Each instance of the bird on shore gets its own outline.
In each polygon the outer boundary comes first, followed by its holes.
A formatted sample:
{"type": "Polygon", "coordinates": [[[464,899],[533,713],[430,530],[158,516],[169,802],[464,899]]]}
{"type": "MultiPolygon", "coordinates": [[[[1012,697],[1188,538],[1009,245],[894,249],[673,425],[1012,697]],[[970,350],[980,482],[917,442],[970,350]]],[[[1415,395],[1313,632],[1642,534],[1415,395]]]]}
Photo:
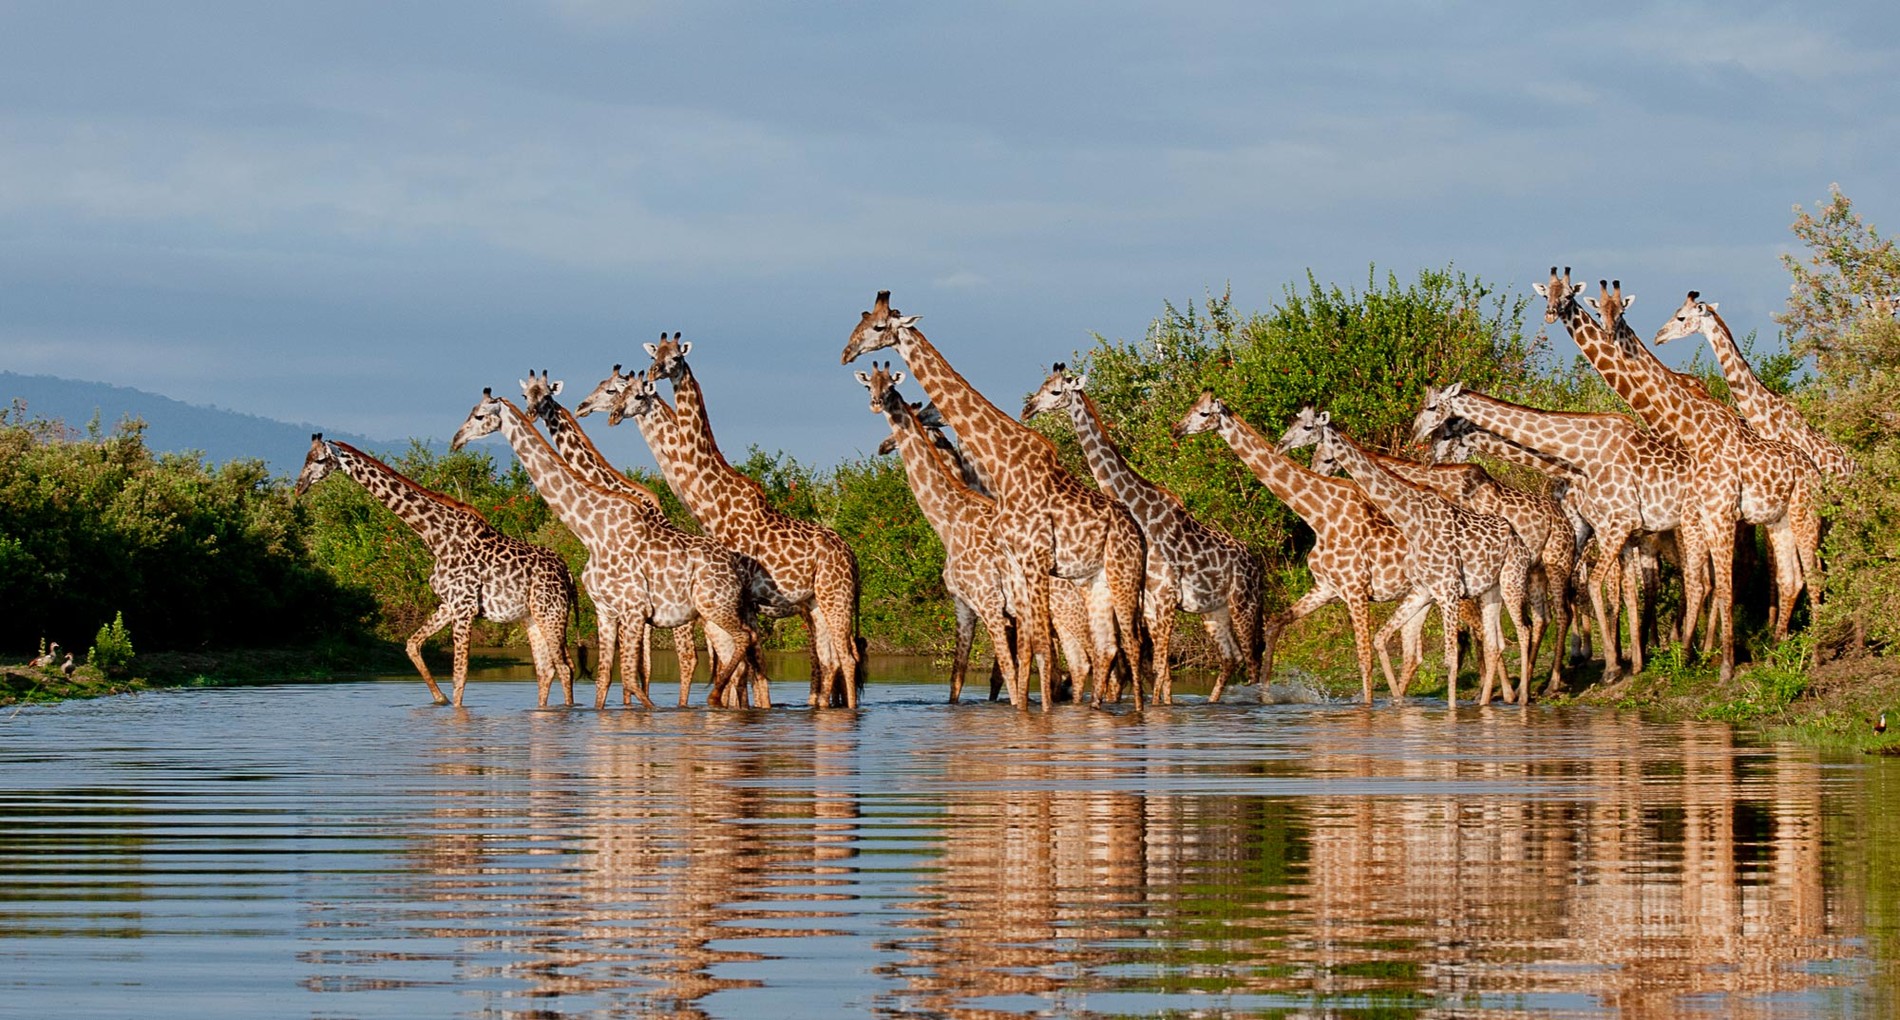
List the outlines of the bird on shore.
{"type": "Polygon", "coordinates": [[[45,653],[31,660],[28,665],[34,668],[46,668],[55,665],[58,661],[59,646],[57,642],[51,642],[45,653]]]}
{"type": "Polygon", "coordinates": [[[1886,712],[1881,712],[1873,727],[1876,733],[1884,733],[1887,728],[1886,712]]]}
{"type": "Polygon", "coordinates": [[[65,677],[70,679],[74,674],[77,668],[73,655],[69,652],[66,656],[61,666],[61,672],[65,677]]]}

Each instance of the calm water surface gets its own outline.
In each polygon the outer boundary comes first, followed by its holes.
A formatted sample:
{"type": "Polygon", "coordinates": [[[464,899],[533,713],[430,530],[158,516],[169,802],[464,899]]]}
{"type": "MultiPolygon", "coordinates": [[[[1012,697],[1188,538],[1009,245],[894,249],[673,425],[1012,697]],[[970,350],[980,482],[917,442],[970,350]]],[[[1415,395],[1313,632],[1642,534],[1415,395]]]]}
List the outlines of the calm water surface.
{"type": "Polygon", "coordinates": [[[1900,883],[1900,763],[1756,743],[1717,725],[1654,725],[1617,713],[1407,706],[1189,704],[1140,717],[1065,706],[1048,716],[982,703],[945,706],[942,685],[874,681],[861,713],[806,711],[799,683],[777,685],[773,712],[535,710],[531,681],[472,683],[466,710],[430,707],[420,683],[409,680],[176,691],[20,710],[0,719],[0,1014],[38,1017],[1089,1016],[1894,1016],[1900,883]]]}

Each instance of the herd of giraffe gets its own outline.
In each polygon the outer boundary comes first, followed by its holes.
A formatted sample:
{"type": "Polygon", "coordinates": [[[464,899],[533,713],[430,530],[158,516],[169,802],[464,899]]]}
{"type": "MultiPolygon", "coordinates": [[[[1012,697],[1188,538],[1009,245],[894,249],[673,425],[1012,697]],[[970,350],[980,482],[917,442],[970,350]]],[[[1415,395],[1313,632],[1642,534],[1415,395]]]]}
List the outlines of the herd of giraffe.
{"type": "MultiPolygon", "coordinates": [[[[891,430],[879,452],[898,451],[921,511],[942,540],[957,624],[950,699],[959,699],[978,621],[996,649],[990,696],[1027,709],[1033,672],[1044,712],[1070,687],[1093,704],[1117,701],[1132,680],[1134,705],[1171,703],[1170,644],[1178,612],[1200,615],[1221,665],[1210,700],[1236,675],[1248,685],[1271,673],[1275,645],[1287,626],[1338,599],[1351,619],[1364,700],[1372,702],[1374,650],[1390,694],[1402,698],[1420,666],[1423,627],[1434,605],[1441,614],[1448,702],[1456,704],[1460,624],[1476,632],[1482,659],[1479,701],[1529,702],[1532,666],[1547,632],[1556,638],[1547,691],[1560,690],[1569,628],[1590,623],[1610,681],[1623,672],[1618,627],[1628,623],[1630,669],[1642,670],[1641,590],[1659,552],[1673,549],[1685,586],[1679,637],[1691,646],[1704,599],[1724,679],[1734,671],[1733,569],[1738,526],[1765,526],[1776,572],[1775,636],[1785,637],[1799,592],[1820,597],[1817,502],[1822,476],[1852,473],[1854,460],[1754,376],[1714,306],[1692,292],[1654,339],[1658,345],[1701,332],[1713,347],[1736,403],[1717,402],[1698,379],[1664,367],[1623,318],[1634,299],[1606,281],[1594,299],[1555,269],[1536,289],[1586,357],[1637,416],[1540,411],[1450,384],[1427,392],[1413,435],[1432,450],[1427,463],[1366,449],[1333,425],[1327,412],[1305,408],[1275,444],[1206,392],[1173,428],[1176,437],[1212,431],[1316,534],[1307,562],[1315,586],[1284,612],[1266,614],[1264,563],[1235,538],[1194,518],[1177,496],[1137,473],[1112,444],[1083,378],[1059,363],[1014,419],[975,390],[882,291],[851,332],[840,362],[893,348],[928,400],[908,403],[889,361],[855,373],[891,430]],[[1053,443],[1026,423],[1045,411],[1068,415],[1096,487],[1066,471],[1053,443]],[[1548,480],[1539,492],[1511,488],[1469,461],[1479,457],[1528,467],[1548,480]],[[1517,635],[1516,683],[1505,659],[1504,617],[1517,635]],[[1375,633],[1369,606],[1399,603],[1375,633]],[[1395,673],[1388,645],[1397,634],[1403,661],[1395,673]],[[1285,455],[1311,445],[1310,468],[1285,455]]],[[[810,705],[857,707],[865,650],[856,628],[860,581],[853,551],[834,530],[784,514],[720,453],[679,333],[644,346],[653,361],[644,372],[614,370],[570,412],[546,372],[521,381],[521,405],[486,390],[452,439],[453,448],[500,431],[547,504],[589,552],[581,579],[598,615],[595,707],[605,707],[618,660],[624,701],[649,706],[650,629],[670,628],[680,659],[679,704],[686,706],[697,659],[691,626],[702,627],[712,666],[707,705],[771,705],[755,624],[760,616],[803,618],[812,654],[810,705]],[[656,496],[607,462],[577,421],[600,411],[611,427],[631,418],[704,535],[685,532],[665,515],[656,496]]],[[[574,702],[565,638],[578,590],[563,561],[550,551],[503,535],[466,504],[419,486],[368,454],[314,435],[297,492],[341,468],[419,533],[435,558],[430,583],[442,604],[406,646],[437,703],[447,703],[419,653],[424,640],[453,626],[453,704],[461,705],[473,620],[524,621],[544,707],[555,679],[574,702]]]]}

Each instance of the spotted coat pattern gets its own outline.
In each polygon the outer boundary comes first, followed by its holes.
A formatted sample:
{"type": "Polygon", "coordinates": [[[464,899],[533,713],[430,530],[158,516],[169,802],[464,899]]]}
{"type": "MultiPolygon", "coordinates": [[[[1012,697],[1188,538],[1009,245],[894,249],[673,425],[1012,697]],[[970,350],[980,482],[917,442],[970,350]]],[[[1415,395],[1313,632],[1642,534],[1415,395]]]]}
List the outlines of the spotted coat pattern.
{"type": "Polygon", "coordinates": [[[406,651],[438,704],[448,704],[420,654],[423,642],[446,626],[453,627],[452,703],[459,708],[463,702],[472,624],[477,616],[501,623],[524,621],[537,678],[539,706],[547,706],[552,680],[560,679],[567,704],[573,704],[572,673],[565,648],[570,612],[576,601],[575,582],[564,561],[554,551],[507,536],[489,524],[474,507],[419,485],[376,458],[340,441],[327,441],[316,434],[296,483],[299,495],[338,469],[353,479],[420,536],[434,560],[428,582],[441,604],[406,643],[406,651]]]}

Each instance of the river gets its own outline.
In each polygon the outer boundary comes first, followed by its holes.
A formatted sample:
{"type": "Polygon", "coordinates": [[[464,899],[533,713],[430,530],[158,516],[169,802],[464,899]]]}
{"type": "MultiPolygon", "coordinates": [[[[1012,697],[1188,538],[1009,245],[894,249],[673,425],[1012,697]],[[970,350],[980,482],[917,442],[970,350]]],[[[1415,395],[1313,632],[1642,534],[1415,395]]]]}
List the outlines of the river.
{"type": "Polygon", "coordinates": [[[974,700],[950,707],[930,668],[875,672],[860,712],[806,710],[801,683],[776,684],[774,711],[571,709],[536,710],[531,681],[478,679],[463,710],[433,707],[415,679],[156,692],[8,711],[0,723],[0,1015],[43,1017],[965,1017],[1161,1015],[1786,1017],[1895,1015],[1900,866],[1900,762],[1764,742],[1718,724],[1659,724],[1611,711],[1333,704],[1188,704],[1140,714],[1065,706],[1047,715],[974,700]]]}

